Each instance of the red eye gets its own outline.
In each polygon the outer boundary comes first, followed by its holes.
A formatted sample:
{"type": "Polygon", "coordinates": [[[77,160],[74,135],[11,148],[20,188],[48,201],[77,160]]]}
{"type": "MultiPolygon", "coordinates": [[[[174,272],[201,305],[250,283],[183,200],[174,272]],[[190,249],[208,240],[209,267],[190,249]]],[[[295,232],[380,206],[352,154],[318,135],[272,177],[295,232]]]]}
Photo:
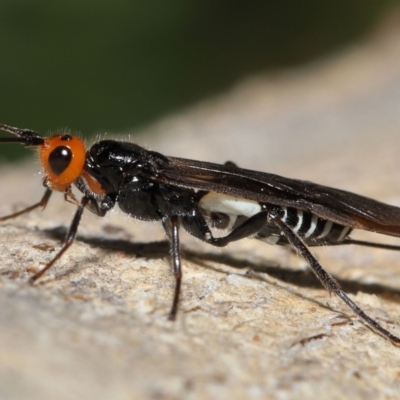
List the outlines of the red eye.
{"type": "Polygon", "coordinates": [[[84,167],[86,150],[82,140],[77,137],[69,135],[57,135],[50,138],[46,138],[44,144],[39,147],[39,153],[40,159],[47,177],[47,185],[53,190],[63,191],[80,176],[84,167]]]}

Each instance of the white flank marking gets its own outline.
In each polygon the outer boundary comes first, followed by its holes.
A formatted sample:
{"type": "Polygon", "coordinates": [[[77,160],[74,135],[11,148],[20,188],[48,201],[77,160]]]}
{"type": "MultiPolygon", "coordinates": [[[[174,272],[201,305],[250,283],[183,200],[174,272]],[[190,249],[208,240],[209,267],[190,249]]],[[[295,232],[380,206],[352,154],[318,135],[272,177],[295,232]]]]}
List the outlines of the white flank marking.
{"type": "Polygon", "coordinates": [[[242,215],[248,217],[250,217],[260,212],[261,208],[258,202],[238,197],[231,196],[217,193],[211,192],[201,198],[199,205],[202,208],[214,212],[219,212],[224,213],[230,215],[242,215]]]}

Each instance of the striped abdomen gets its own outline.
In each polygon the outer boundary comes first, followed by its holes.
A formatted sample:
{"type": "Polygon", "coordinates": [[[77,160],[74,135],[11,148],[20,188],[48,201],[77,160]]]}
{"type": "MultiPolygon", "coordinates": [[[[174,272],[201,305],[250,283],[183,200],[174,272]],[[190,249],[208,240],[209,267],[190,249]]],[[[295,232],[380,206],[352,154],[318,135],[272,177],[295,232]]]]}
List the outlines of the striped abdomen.
{"type": "MultiPolygon", "coordinates": [[[[209,223],[214,227],[231,231],[250,217],[262,211],[267,211],[269,207],[273,207],[276,211],[277,206],[272,206],[247,199],[211,192],[209,192],[202,197],[199,202],[199,206],[203,211],[204,215],[209,218],[209,223]]],[[[345,239],[351,231],[351,228],[343,226],[328,220],[323,219],[309,212],[303,211],[292,207],[280,206],[281,214],[281,219],[289,225],[292,229],[295,232],[305,240],[308,245],[314,246],[339,243],[345,239]]],[[[285,236],[281,235],[280,229],[271,222],[263,228],[253,237],[271,244],[287,245],[288,242],[285,236]]]]}
{"type": "MultiPolygon", "coordinates": [[[[307,212],[291,207],[287,207],[281,206],[282,214],[281,219],[289,225],[292,229],[295,232],[305,240],[308,245],[320,245],[336,243],[340,243],[352,232],[350,227],[343,226],[328,220],[323,219],[311,213],[307,212]]],[[[274,227],[268,225],[258,233],[256,237],[271,244],[289,244],[286,238],[280,234],[276,228],[274,233],[270,229],[274,227]]]]}

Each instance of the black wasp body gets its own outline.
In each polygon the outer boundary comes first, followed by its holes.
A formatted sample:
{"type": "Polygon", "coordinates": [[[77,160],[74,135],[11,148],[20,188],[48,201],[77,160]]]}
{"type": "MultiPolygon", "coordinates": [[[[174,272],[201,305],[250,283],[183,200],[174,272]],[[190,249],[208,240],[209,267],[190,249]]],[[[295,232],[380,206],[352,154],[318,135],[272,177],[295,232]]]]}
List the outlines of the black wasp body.
{"type": "MultiPolygon", "coordinates": [[[[87,153],[85,171],[99,182],[106,193],[99,195],[92,191],[83,177],[74,182],[80,190],[89,197],[97,197],[97,205],[94,210],[99,209],[101,215],[117,203],[122,211],[135,218],[146,221],[162,221],[164,225],[174,216],[179,217],[179,223],[192,235],[208,243],[219,246],[225,244],[218,238],[213,238],[210,227],[227,230],[231,232],[235,230],[250,218],[261,213],[277,213],[281,219],[309,245],[323,245],[340,243],[347,237],[352,228],[319,217],[315,214],[292,207],[279,206],[212,191],[200,190],[162,183],[164,173],[176,159],[166,157],[158,153],[146,150],[132,143],[109,140],[104,140],[93,145],[87,153]]],[[[250,225],[251,233],[246,228],[245,237],[252,236],[268,243],[285,245],[289,244],[287,238],[273,222],[266,219],[259,229],[250,225]]],[[[218,166],[221,174],[228,174],[235,170],[242,171],[230,162],[227,166],[218,166]]]]}
{"type": "Polygon", "coordinates": [[[63,246],[52,260],[31,278],[31,282],[35,281],[57,261],[73,242],[85,207],[99,216],[103,216],[117,204],[124,213],[141,220],[161,222],[171,243],[172,261],[176,283],[170,318],[175,319],[178,308],[182,274],[179,244],[179,227],[183,228],[198,239],[215,246],[224,246],[231,242],[250,237],[262,240],[270,244],[291,245],[306,261],[327,290],[339,296],[365,323],[396,344],[400,344],[400,339],[362,311],[342,290],[338,284],[323,268],[309,250],[308,246],[354,244],[400,250],[400,247],[353,240],[348,236],[353,229],[362,229],[400,237],[400,209],[356,194],[308,182],[240,168],[229,161],[223,165],[165,156],[129,142],[106,140],[97,142],[88,151],[78,137],[67,134],[58,134],[46,139],[34,131],[0,125],[0,129],[18,136],[0,139],[4,143],[21,143],[29,147],[37,147],[45,175],[44,182],[46,189],[41,201],[21,211],[0,219],[12,218],[47,204],[53,190],[63,192],[66,200],[77,204],[77,209],[63,246]],[[212,227],[228,230],[228,235],[214,238],[212,227]],[[79,202],[72,193],[70,185],[74,185],[84,194],[79,202]]]}

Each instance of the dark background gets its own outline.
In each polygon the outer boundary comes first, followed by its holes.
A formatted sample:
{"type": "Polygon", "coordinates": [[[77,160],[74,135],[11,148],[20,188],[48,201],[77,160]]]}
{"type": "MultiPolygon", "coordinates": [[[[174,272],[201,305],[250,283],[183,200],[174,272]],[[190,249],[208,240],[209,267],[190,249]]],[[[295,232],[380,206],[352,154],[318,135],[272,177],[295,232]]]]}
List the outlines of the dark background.
{"type": "MultiPolygon", "coordinates": [[[[103,132],[115,132],[144,125],[169,113],[225,90],[247,75],[304,63],[333,51],[344,45],[363,38],[398,4],[399,0],[342,0],[266,1],[260,2],[229,0],[192,0],[146,1],[31,0],[17,2],[13,0],[0,0],[0,123],[32,129],[44,133],[67,127],[88,135],[103,132]]],[[[0,156],[12,160],[22,146],[2,145],[0,156]]]]}

